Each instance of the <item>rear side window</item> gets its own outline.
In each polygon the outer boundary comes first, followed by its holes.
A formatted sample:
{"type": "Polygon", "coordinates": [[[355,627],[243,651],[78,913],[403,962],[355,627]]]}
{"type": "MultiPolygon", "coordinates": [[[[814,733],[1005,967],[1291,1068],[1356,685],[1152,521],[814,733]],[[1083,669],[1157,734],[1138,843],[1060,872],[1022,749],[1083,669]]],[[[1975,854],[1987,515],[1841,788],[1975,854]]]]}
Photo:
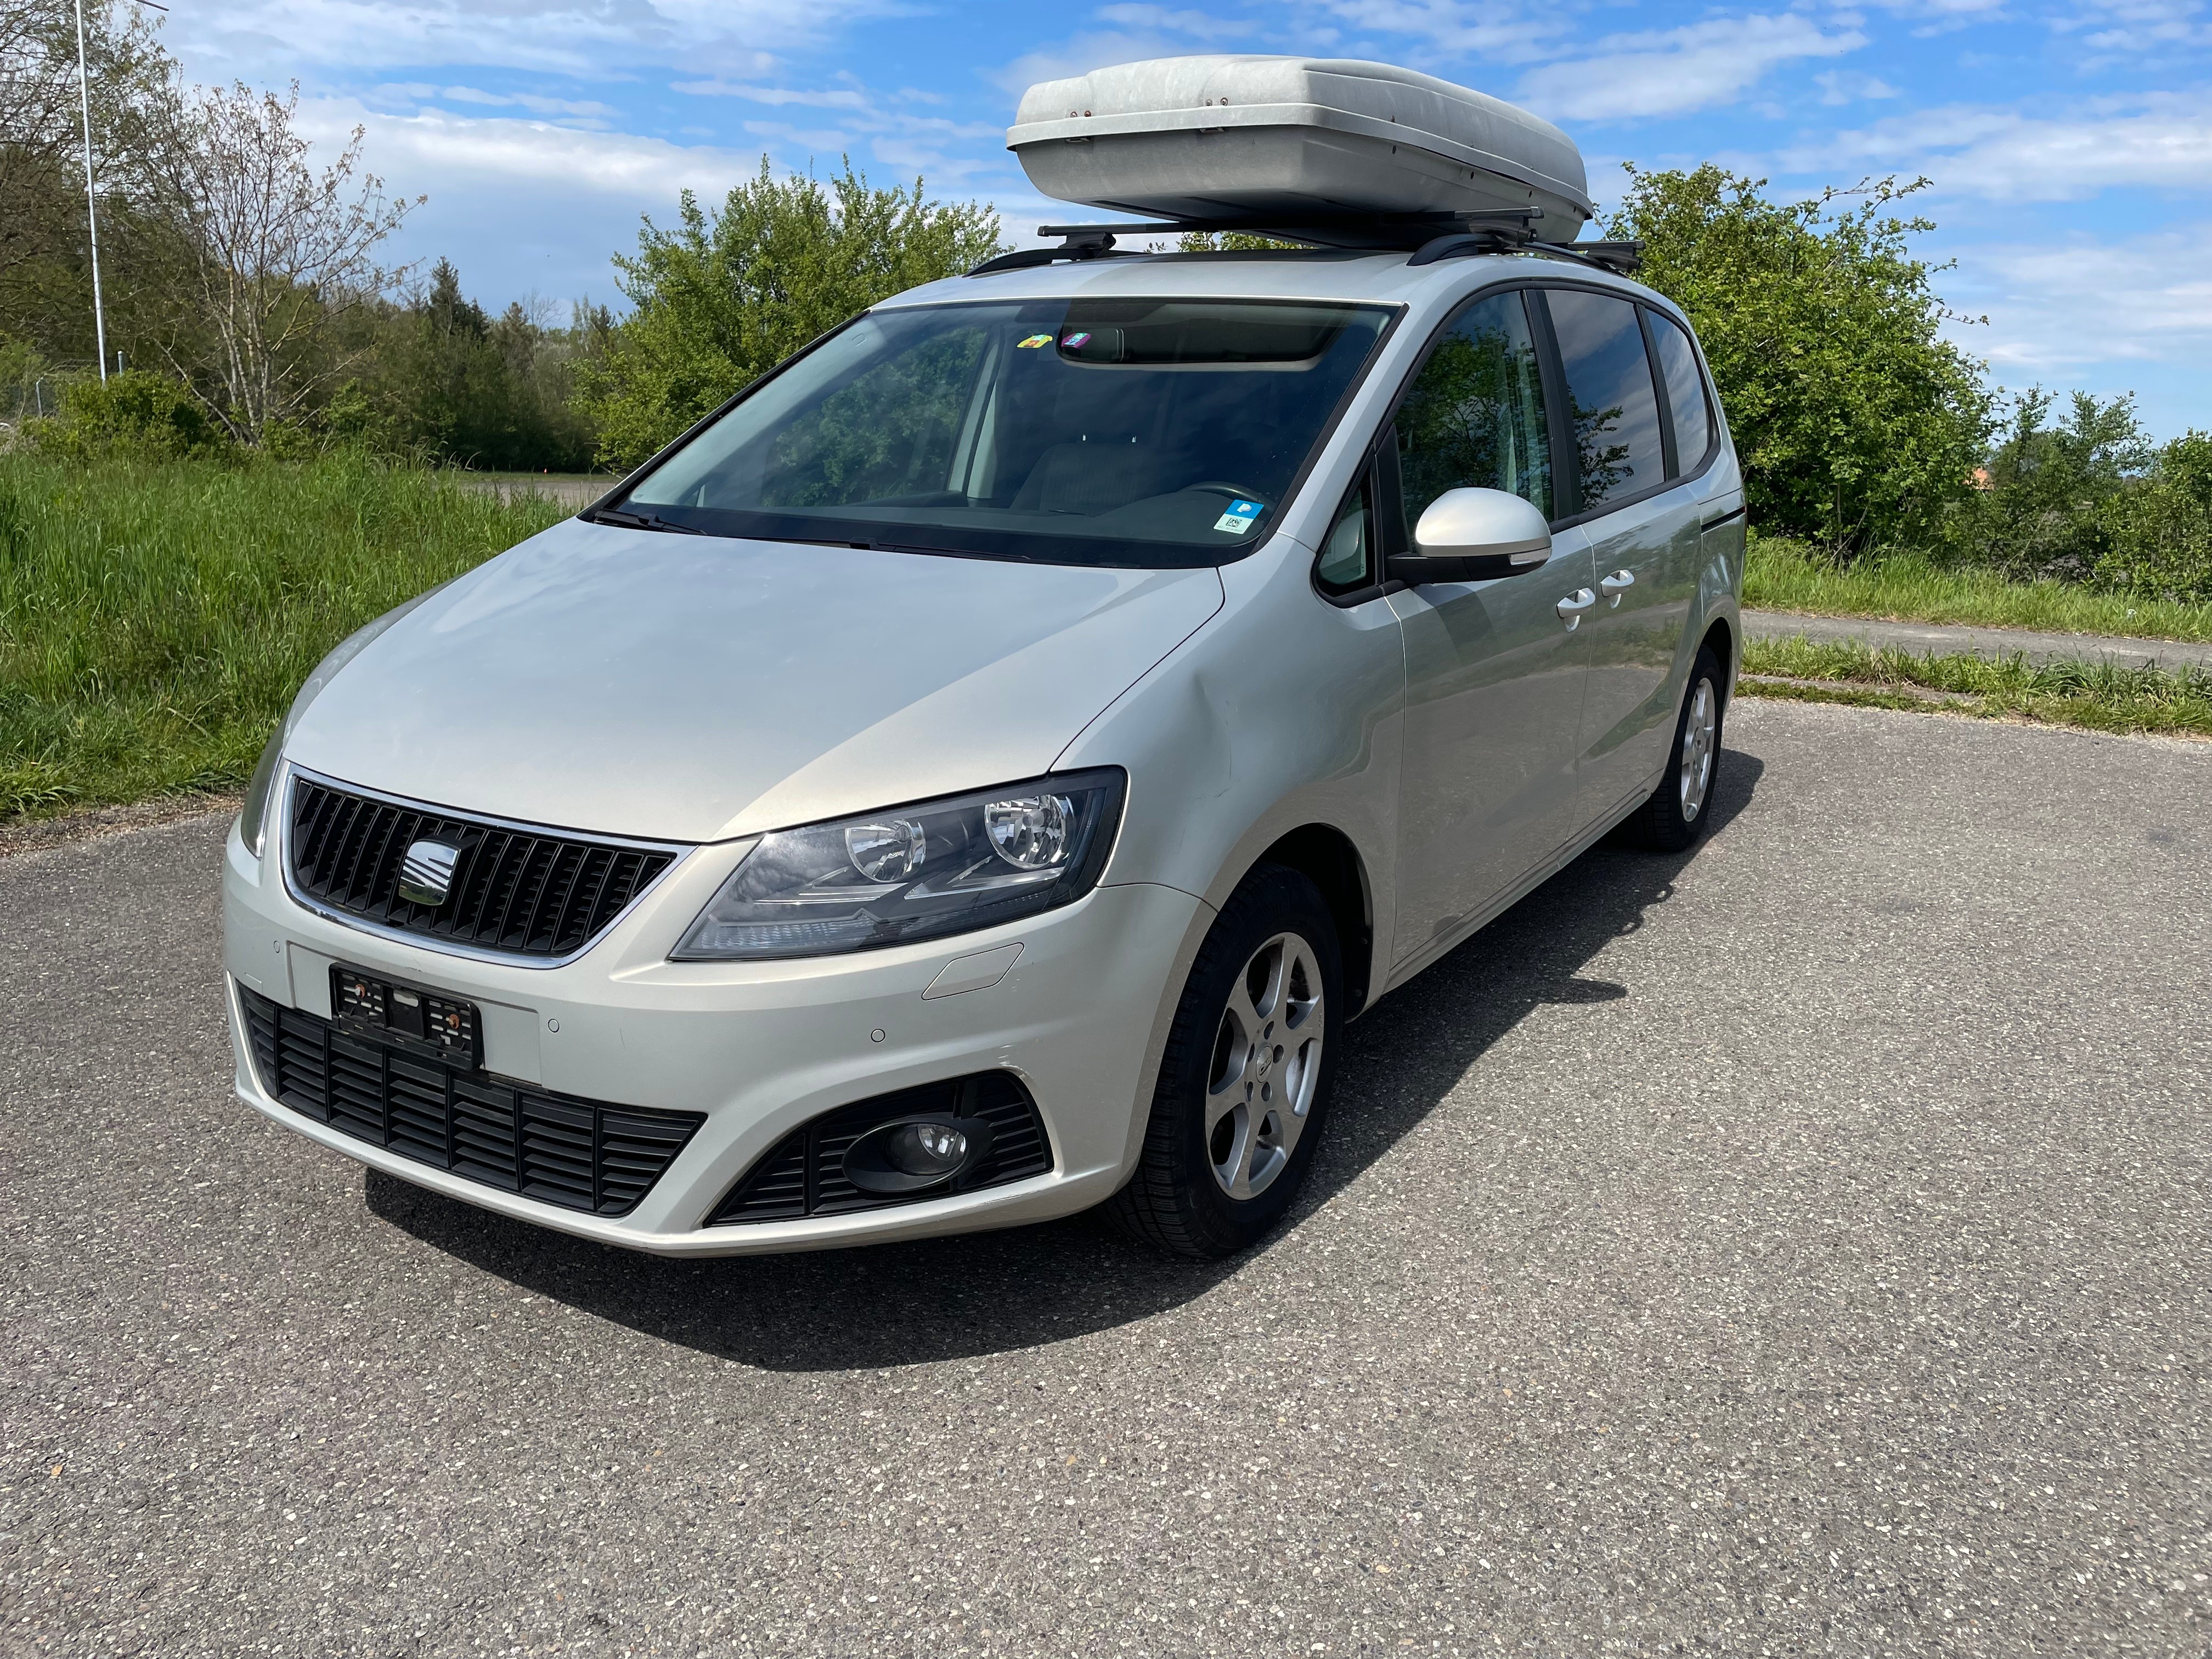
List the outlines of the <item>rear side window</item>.
{"type": "Polygon", "coordinates": [[[1622,297],[1580,290],[1555,289],[1546,292],[1570,394],[1583,511],[1593,511],[1659,485],[1666,477],[1657,398],[1636,305],[1622,297]]]}
{"type": "Polygon", "coordinates": [[[1519,495],[1555,517],[1549,431],[1536,351],[1522,292],[1514,291],[1477,301],[1448,325],[1408,391],[1396,416],[1403,512],[1409,530],[1429,504],[1449,489],[1485,486],[1519,495]]]}
{"type": "Polygon", "coordinates": [[[1694,348],[1685,331],[1668,316],[1656,310],[1647,310],[1674,428],[1678,471],[1686,474],[1696,471],[1711,446],[1713,427],[1694,348]]]}

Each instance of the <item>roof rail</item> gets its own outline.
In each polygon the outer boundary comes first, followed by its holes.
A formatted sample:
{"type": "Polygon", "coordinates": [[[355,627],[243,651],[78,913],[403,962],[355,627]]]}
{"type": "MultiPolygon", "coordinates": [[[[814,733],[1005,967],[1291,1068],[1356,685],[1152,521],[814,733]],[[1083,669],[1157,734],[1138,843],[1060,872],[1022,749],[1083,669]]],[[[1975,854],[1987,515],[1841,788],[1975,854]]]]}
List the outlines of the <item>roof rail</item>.
{"type": "Polygon", "coordinates": [[[1137,257],[1133,251],[1116,248],[1119,236],[1179,236],[1193,234],[1237,234],[1297,243],[1316,251],[1408,252],[1410,266],[1425,265],[1445,258],[1516,251],[1564,258],[1626,275],[1633,273],[1640,263],[1641,243],[1554,244],[1536,240],[1532,226],[1544,216],[1541,207],[1531,207],[1452,216],[1319,215],[1275,221],[1263,218],[1180,218],[1155,222],[1039,226],[1039,236],[1060,239],[1060,246],[1019,250],[982,261],[966,274],[975,277],[1067,260],[1137,257]]]}

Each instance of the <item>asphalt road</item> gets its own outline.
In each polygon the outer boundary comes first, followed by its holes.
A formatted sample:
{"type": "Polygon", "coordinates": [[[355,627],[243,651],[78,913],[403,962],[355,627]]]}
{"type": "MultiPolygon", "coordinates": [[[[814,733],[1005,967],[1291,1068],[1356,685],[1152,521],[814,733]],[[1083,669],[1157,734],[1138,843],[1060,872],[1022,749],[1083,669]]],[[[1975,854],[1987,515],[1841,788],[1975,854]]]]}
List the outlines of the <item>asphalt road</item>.
{"type": "Polygon", "coordinates": [[[861,1253],[676,1265],[566,1242],[364,1174],[235,1105],[217,1006],[216,824],[194,822],[0,860],[0,1108],[4,1108],[0,1654],[583,1655],[2120,1654],[2203,1656],[2212,1643],[2212,1047],[2204,1008],[2212,915],[2212,749],[1880,711],[1749,702],[1735,713],[1718,836],[1686,860],[1597,852],[1352,1030],[1332,1136],[1297,1222],[1248,1259],[1209,1270],[1152,1259],[1082,1223],[861,1253]]]}

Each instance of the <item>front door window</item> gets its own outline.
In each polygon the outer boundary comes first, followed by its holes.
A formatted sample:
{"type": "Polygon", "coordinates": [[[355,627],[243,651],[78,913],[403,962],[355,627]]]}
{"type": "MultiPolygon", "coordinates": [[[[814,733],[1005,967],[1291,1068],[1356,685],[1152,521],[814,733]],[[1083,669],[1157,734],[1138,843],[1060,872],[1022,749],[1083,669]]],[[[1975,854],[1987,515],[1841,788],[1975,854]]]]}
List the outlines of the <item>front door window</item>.
{"type": "Polygon", "coordinates": [[[1447,327],[1408,392],[1396,420],[1406,523],[1410,531],[1427,506],[1449,489],[1474,486],[1500,489],[1528,499],[1549,518],[1556,516],[1548,427],[1536,351],[1523,297],[1517,290],[1478,301],[1447,327]]]}

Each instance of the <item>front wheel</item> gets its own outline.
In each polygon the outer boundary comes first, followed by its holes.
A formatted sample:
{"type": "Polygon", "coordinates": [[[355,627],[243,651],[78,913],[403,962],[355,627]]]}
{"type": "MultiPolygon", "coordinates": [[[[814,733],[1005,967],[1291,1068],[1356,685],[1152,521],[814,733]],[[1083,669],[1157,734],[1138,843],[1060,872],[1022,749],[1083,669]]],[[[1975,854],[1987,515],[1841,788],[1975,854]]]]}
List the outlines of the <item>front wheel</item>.
{"type": "Polygon", "coordinates": [[[1297,1195],[1320,1137],[1341,1018],[1341,967],[1335,927],[1320,893],[1304,876],[1283,866],[1261,866],[1242,882],[1210,929],[1193,966],[1168,1039],[1137,1171],[1107,1210],[1121,1231],[1164,1250],[1193,1259],[1218,1259],[1249,1247],[1280,1219],[1297,1195]]]}
{"type": "Polygon", "coordinates": [[[1637,842],[1658,852],[1678,852],[1687,848],[1708,823],[1719,775],[1723,713],[1723,671],[1710,647],[1700,648],[1691,672],[1666,772],[1650,797],[1631,815],[1626,826],[1637,842]]]}

